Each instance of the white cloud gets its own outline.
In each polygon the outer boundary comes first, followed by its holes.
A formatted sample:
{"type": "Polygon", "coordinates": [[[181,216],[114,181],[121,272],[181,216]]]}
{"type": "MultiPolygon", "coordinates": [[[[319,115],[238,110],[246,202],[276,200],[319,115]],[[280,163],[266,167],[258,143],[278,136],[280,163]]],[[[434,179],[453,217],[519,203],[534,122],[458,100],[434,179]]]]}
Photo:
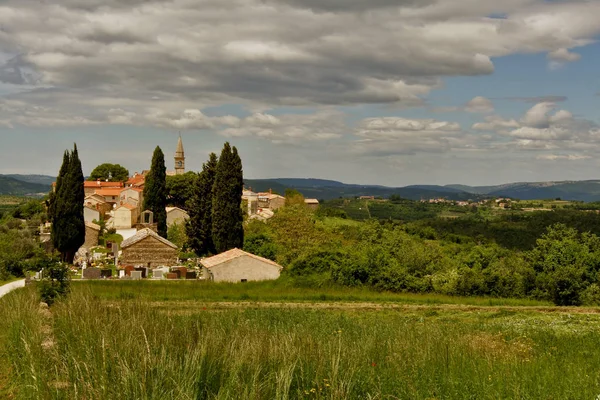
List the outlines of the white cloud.
{"type": "Polygon", "coordinates": [[[562,160],[569,161],[575,161],[589,159],[593,157],[587,155],[573,154],[543,154],[545,155],[540,155],[535,158],[539,160],[558,161],[562,160]]]}
{"type": "Polygon", "coordinates": [[[490,113],[494,111],[494,106],[491,100],[481,96],[477,96],[471,100],[466,104],[465,109],[467,112],[478,113],[490,113]]]}
{"type": "Polygon", "coordinates": [[[577,53],[570,52],[567,48],[561,48],[554,51],[548,53],[547,57],[548,57],[550,69],[558,69],[562,67],[567,63],[579,61],[581,59],[581,55],[577,53]]]}

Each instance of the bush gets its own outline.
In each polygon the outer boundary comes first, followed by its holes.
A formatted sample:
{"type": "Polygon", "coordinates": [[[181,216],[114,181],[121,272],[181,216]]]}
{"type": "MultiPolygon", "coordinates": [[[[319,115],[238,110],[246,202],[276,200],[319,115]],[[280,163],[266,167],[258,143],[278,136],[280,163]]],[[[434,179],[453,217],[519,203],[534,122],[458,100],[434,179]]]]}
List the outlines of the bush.
{"type": "Polygon", "coordinates": [[[41,301],[44,302],[50,306],[57,300],[66,296],[70,290],[70,277],[68,265],[60,262],[57,258],[49,258],[41,265],[39,265],[43,271],[43,279],[38,284],[39,292],[41,301]]]}

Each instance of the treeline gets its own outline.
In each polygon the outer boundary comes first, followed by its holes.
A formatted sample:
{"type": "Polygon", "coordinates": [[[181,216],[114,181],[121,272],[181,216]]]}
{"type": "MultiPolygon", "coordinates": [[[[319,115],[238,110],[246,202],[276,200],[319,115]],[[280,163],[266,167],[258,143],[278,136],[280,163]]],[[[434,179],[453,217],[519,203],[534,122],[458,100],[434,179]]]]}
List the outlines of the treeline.
{"type": "Polygon", "coordinates": [[[425,237],[408,224],[378,221],[358,222],[340,218],[321,217],[300,205],[283,207],[267,224],[253,221],[248,224],[244,245],[246,250],[277,261],[286,267],[284,272],[298,284],[314,286],[336,284],[351,286],[364,286],[386,291],[445,294],[466,296],[470,295],[543,299],[562,305],[600,304],[600,238],[593,234],[581,232],[564,224],[553,224],[539,236],[533,238],[534,244],[531,250],[523,251],[506,248],[492,242],[468,240],[464,242],[425,237]]]}

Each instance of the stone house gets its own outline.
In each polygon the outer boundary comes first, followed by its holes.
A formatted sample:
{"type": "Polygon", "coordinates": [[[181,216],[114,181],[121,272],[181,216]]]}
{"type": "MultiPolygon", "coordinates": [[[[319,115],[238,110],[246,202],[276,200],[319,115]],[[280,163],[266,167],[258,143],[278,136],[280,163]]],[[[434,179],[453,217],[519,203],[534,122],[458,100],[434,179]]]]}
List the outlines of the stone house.
{"type": "Polygon", "coordinates": [[[203,274],[205,279],[211,280],[217,282],[245,282],[250,281],[273,280],[279,278],[282,267],[273,261],[262,257],[257,256],[236,248],[214,256],[199,261],[203,267],[203,274]]]}
{"type": "Polygon", "coordinates": [[[123,241],[121,244],[122,253],[120,259],[120,264],[125,265],[144,266],[152,268],[162,266],[173,266],[177,265],[177,259],[178,249],[176,245],[161,237],[149,228],[146,228],[139,231],[133,236],[123,241]]]}
{"type": "Polygon", "coordinates": [[[92,223],[95,219],[95,221],[100,221],[101,217],[101,215],[99,211],[95,208],[93,208],[87,205],[84,205],[84,221],[92,223]]]}
{"type": "Polygon", "coordinates": [[[284,206],[285,204],[285,197],[269,192],[258,193],[258,209],[266,208],[274,211],[284,206]]]}
{"type": "Polygon", "coordinates": [[[108,188],[104,189],[96,189],[95,194],[103,197],[105,202],[107,202],[111,207],[120,203],[120,194],[122,189],[120,188],[108,188]]]}
{"type": "Polygon", "coordinates": [[[139,212],[137,207],[129,203],[125,203],[118,207],[114,210],[113,223],[113,227],[116,229],[129,229],[133,227],[138,222],[139,212]]]}
{"type": "Polygon", "coordinates": [[[168,227],[175,224],[184,224],[186,220],[190,218],[188,213],[184,210],[177,207],[166,207],[167,218],[166,222],[168,227]]]}
{"type": "Polygon", "coordinates": [[[100,231],[101,229],[99,225],[85,221],[85,241],[82,247],[88,249],[98,245],[100,231]]]}
{"type": "Polygon", "coordinates": [[[310,209],[315,210],[319,207],[319,201],[316,199],[305,199],[304,201],[305,203],[310,209]]]}
{"type": "Polygon", "coordinates": [[[91,194],[93,195],[86,196],[84,200],[84,205],[89,207],[94,208],[99,211],[102,216],[107,213],[113,208],[110,204],[106,202],[104,197],[96,194],[91,194]]]}
{"type": "Polygon", "coordinates": [[[131,204],[135,206],[139,209],[141,209],[143,202],[143,190],[139,188],[135,187],[128,187],[121,190],[120,195],[120,205],[127,203],[131,204]]]}
{"type": "Polygon", "coordinates": [[[84,181],[84,192],[86,196],[93,194],[98,190],[105,189],[123,188],[123,182],[111,182],[101,181],[84,181]]]}

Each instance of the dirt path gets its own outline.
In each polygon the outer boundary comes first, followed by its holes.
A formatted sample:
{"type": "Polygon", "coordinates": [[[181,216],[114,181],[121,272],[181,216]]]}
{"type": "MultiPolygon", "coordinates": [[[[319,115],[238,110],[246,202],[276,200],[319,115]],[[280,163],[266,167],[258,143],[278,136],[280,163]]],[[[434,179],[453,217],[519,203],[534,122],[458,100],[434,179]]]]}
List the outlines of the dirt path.
{"type": "Polygon", "coordinates": [[[12,291],[18,288],[24,287],[25,285],[25,279],[21,279],[21,280],[14,281],[6,284],[2,286],[0,286],[0,298],[12,291]]]}
{"type": "Polygon", "coordinates": [[[195,310],[200,311],[204,310],[249,308],[294,309],[304,309],[372,311],[380,311],[389,310],[409,312],[429,311],[472,312],[527,312],[569,314],[600,314],[600,308],[580,307],[530,306],[480,306],[447,304],[433,305],[423,304],[419,305],[411,304],[362,302],[263,302],[232,302],[182,301],[152,301],[150,306],[181,311],[186,310],[195,310]]]}

